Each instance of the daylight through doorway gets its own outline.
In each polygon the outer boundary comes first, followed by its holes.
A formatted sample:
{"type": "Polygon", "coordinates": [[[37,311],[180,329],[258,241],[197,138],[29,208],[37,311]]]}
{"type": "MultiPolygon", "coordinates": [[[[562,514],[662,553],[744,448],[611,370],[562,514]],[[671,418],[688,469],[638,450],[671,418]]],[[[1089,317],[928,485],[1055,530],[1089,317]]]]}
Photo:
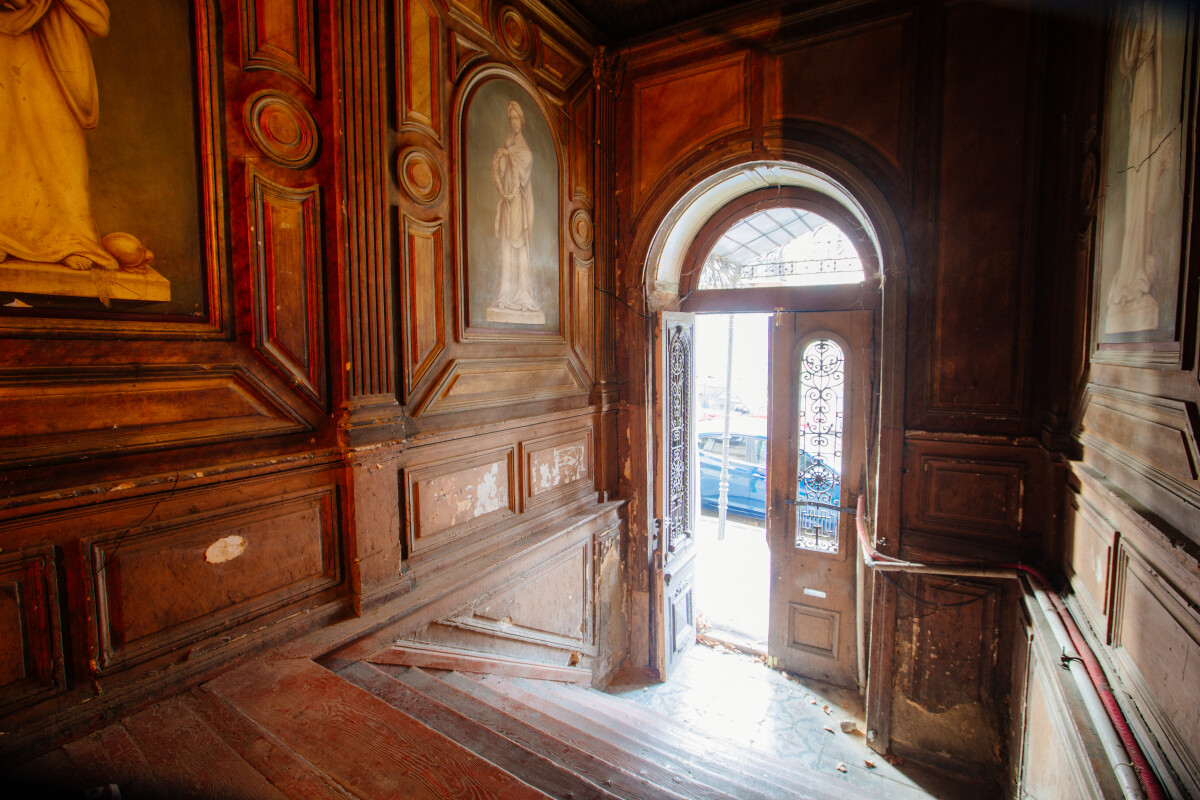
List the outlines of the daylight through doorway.
{"type": "Polygon", "coordinates": [[[765,531],[767,403],[768,394],[767,339],[770,314],[706,314],[696,316],[695,352],[697,491],[701,513],[698,520],[696,602],[698,632],[703,636],[735,645],[744,650],[765,652],[768,632],[770,555],[765,531]],[[728,422],[728,452],[722,447],[728,422]],[[720,514],[722,500],[727,511],[723,520],[720,514]]]}

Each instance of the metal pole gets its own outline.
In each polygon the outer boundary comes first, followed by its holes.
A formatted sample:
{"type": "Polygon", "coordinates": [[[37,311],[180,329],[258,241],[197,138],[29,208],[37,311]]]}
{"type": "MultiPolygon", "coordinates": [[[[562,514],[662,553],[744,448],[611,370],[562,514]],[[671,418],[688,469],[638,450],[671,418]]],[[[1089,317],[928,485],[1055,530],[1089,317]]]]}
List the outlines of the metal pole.
{"type": "Polygon", "coordinates": [[[734,317],[731,313],[728,317],[728,335],[724,406],[724,429],[722,443],[722,465],[719,486],[719,496],[718,501],[719,513],[717,538],[722,541],[725,537],[725,529],[727,514],[728,490],[729,483],[728,474],[730,420],[732,401],[731,383],[732,377],[732,360],[734,337],[734,317]]]}

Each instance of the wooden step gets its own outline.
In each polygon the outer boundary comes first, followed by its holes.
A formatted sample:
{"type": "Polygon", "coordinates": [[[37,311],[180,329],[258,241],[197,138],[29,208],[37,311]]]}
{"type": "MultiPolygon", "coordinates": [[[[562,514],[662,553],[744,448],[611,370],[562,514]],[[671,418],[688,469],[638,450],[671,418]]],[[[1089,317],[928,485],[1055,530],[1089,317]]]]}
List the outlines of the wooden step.
{"type": "Polygon", "coordinates": [[[536,693],[529,692],[504,679],[493,676],[479,676],[451,673],[441,677],[445,682],[491,705],[502,708],[532,724],[552,730],[572,744],[607,761],[635,765],[638,773],[687,797],[732,797],[741,800],[780,800],[788,796],[772,785],[765,792],[750,775],[747,780],[730,779],[723,765],[682,760],[667,747],[655,747],[644,737],[618,735],[584,715],[570,713],[536,693]]]}
{"type": "Polygon", "coordinates": [[[439,645],[418,642],[402,641],[370,657],[368,661],[373,664],[416,667],[500,675],[591,685],[592,671],[582,668],[557,665],[439,645]]]}
{"type": "Polygon", "coordinates": [[[206,685],[207,690],[227,701],[354,796],[368,800],[470,798],[543,798],[547,796],[396,708],[306,658],[266,658],[223,674],[206,685]]]}
{"type": "MultiPolygon", "coordinates": [[[[599,690],[553,682],[513,679],[513,684],[560,699],[578,712],[585,713],[606,725],[615,726],[639,737],[644,730],[657,729],[664,731],[658,740],[670,741],[695,753],[708,753],[715,759],[727,758],[731,747],[737,752],[739,762],[757,775],[792,776],[789,786],[803,778],[806,790],[824,786],[829,792],[841,792],[848,798],[870,798],[876,795],[836,777],[801,767],[758,749],[696,732],[687,725],[635,702],[611,695],[599,690]]],[[[928,800],[930,795],[925,791],[888,779],[879,789],[890,800],[928,800]]],[[[813,724],[824,726],[824,720],[813,724]]],[[[780,779],[772,778],[778,784],[780,779]]]]}
{"type": "Polygon", "coordinates": [[[576,770],[554,761],[536,750],[507,737],[500,730],[481,723],[445,704],[425,693],[365,662],[360,662],[341,671],[339,675],[420,721],[494,764],[554,797],[571,797],[577,800],[618,800],[618,797],[585,778],[576,770]]]}
{"type": "MultiPolygon", "coordinates": [[[[640,736],[647,730],[656,731],[656,741],[670,741],[680,749],[702,759],[734,760],[752,774],[776,776],[796,775],[798,768],[794,763],[786,762],[760,750],[696,732],[685,724],[635,702],[612,696],[601,691],[567,686],[560,683],[528,681],[516,679],[511,683],[529,691],[544,693],[572,711],[587,715],[600,723],[631,736],[640,736]]],[[[854,787],[846,787],[846,782],[808,770],[808,774],[820,785],[830,792],[851,792],[848,797],[856,797],[854,787]]]]}
{"type": "Polygon", "coordinates": [[[447,681],[471,681],[513,697],[569,724],[590,725],[591,729],[602,733],[603,739],[651,761],[673,765],[675,769],[692,772],[698,779],[736,797],[805,800],[868,800],[874,796],[845,782],[750,751],[738,745],[692,733],[655,712],[639,707],[628,709],[630,717],[615,716],[610,709],[600,710],[603,700],[621,701],[606,696],[594,707],[581,698],[592,699],[593,692],[567,690],[560,684],[500,678],[493,676],[457,676],[447,681]]]}
{"type": "MultiPolygon", "coordinates": [[[[153,798],[221,798],[225,800],[286,800],[290,796],[248,762],[181,697],[168,699],[52,751],[22,768],[7,786],[20,785],[28,797],[82,797],[87,790],[116,784],[123,800],[149,800],[153,798]]],[[[320,797],[313,793],[293,796],[320,797]]]]}
{"type": "MultiPolygon", "coordinates": [[[[610,793],[629,800],[689,800],[695,796],[682,793],[672,774],[659,774],[649,769],[639,769],[635,760],[625,753],[611,748],[608,753],[599,753],[582,746],[586,735],[581,731],[556,723],[551,718],[525,714],[514,704],[495,704],[460,690],[419,668],[387,667],[381,668],[396,679],[430,699],[451,708],[526,748],[535,751],[610,793]]],[[[716,800],[721,796],[709,792],[697,796],[705,800],[716,800]]]]}

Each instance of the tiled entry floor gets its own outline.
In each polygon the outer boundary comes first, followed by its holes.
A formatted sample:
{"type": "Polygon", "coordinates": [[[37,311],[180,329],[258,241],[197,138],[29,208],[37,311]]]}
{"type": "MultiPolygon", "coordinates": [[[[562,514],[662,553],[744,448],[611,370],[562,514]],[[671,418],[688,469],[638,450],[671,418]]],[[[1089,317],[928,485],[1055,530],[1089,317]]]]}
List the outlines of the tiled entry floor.
{"type": "Polygon", "coordinates": [[[907,761],[894,765],[866,747],[862,703],[857,694],[814,682],[802,683],[770,668],[752,657],[698,644],[689,650],[668,682],[655,684],[638,671],[623,670],[605,691],[642,704],[707,736],[754,748],[783,760],[839,778],[887,799],[981,800],[1002,796],[998,787],[967,783],[907,761]],[[855,729],[848,733],[842,731],[842,721],[853,721],[855,729]]]}

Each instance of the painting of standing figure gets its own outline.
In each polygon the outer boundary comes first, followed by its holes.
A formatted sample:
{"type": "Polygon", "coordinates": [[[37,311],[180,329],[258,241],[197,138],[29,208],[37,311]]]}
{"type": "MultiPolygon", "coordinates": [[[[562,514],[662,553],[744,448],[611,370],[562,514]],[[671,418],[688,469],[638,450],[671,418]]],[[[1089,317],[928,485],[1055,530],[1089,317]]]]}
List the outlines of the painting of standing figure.
{"type": "Polygon", "coordinates": [[[100,309],[191,315],[202,315],[204,287],[193,65],[192,9],[188,3],[138,3],[133,0],[0,0],[0,201],[0,307],[92,311],[100,309]]]}
{"type": "Polygon", "coordinates": [[[1170,7],[1157,0],[1135,0],[1121,6],[1111,61],[1104,204],[1101,252],[1101,283],[1098,297],[1099,341],[1169,341],[1175,334],[1175,297],[1180,269],[1183,195],[1182,174],[1184,133],[1182,119],[1184,48],[1182,20],[1173,19],[1170,7]]]}
{"type": "Polygon", "coordinates": [[[466,166],[465,194],[469,326],[474,327],[557,330],[559,323],[558,159],[550,128],[534,98],[518,83],[500,77],[482,82],[469,99],[464,122],[466,166]]]}
{"type": "Polygon", "coordinates": [[[492,181],[499,195],[494,228],[499,245],[499,288],[494,302],[487,308],[486,317],[489,322],[510,322],[528,324],[542,324],[546,319],[533,295],[531,261],[534,202],[531,182],[533,155],[522,134],[525,121],[521,104],[514,100],[507,105],[507,116],[513,131],[493,156],[491,166],[492,181]]]}

